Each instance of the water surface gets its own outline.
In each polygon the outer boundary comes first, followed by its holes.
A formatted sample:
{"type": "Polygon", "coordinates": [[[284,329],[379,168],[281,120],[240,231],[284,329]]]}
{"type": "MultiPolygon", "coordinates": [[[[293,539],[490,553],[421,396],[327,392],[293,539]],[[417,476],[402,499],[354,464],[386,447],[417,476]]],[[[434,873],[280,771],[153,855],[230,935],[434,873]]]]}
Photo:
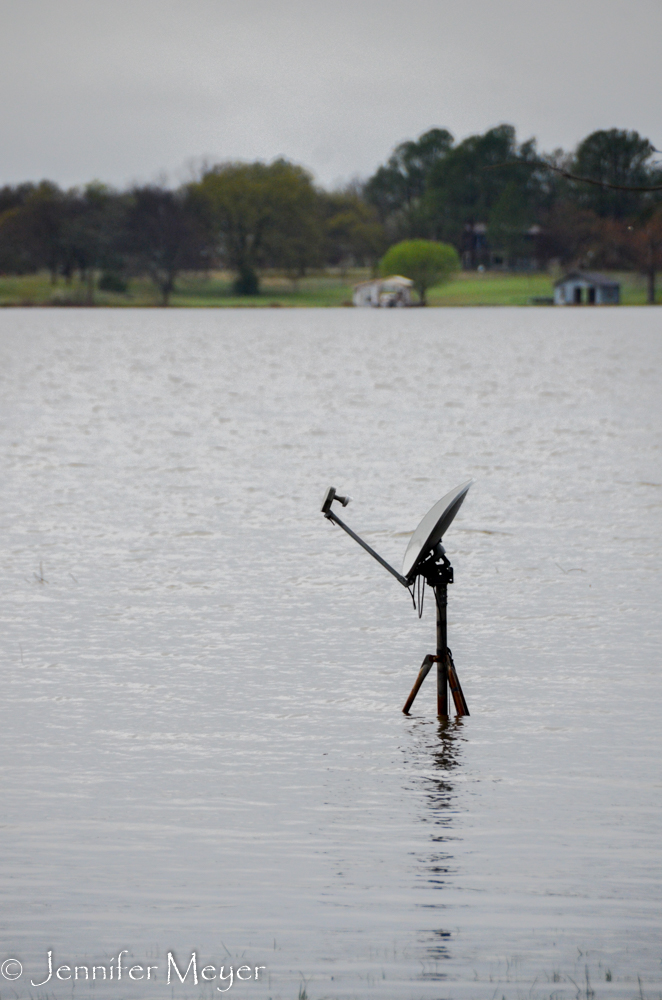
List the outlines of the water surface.
{"type": "Polygon", "coordinates": [[[24,975],[0,984],[1,997],[69,997],[73,984],[53,980],[41,988],[48,949],[66,965],[103,964],[126,948],[133,962],[157,965],[158,983],[76,982],[73,995],[215,997],[217,983],[164,985],[167,951],[184,963],[266,966],[258,982],[234,983],[229,995],[270,998],[427,1000],[538,997],[654,997],[662,990],[660,927],[660,534],[662,487],[659,380],[662,333],[658,309],[185,311],[7,310],[0,313],[2,493],[2,712],[0,957],[21,959],[24,975]],[[424,655],[435,648],[432,601],[419,622],[405,590],[318,512],[328,484],[355,497],[345,519],[398,567],[416,521],[439,496],[471,475],[477,480],[445,541],[457,581],[449,591],[449,639],[472,717],[440,724],[430,678],[407,719],[400,710],[424,655]]]}

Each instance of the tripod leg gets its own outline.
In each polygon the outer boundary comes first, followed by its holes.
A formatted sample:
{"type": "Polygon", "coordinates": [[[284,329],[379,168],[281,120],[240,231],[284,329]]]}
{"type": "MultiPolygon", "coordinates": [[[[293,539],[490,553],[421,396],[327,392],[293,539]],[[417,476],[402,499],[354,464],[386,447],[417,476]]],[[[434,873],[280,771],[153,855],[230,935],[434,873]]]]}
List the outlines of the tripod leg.
{"type": "Polygon", "coordinates": [[[404,714],[408,714],[422,684],[430,670],[435,659],[432,655],[427,655],[424,659],[413,687],[407,700],[402,710],[404,714]]]}
{"type": "Polygon", "coordinates": [[[469,716],[470,714],[455,668],[451,652],[447,647],[448,676],[449,684],[455,705],[457,716],[469,716]]]}

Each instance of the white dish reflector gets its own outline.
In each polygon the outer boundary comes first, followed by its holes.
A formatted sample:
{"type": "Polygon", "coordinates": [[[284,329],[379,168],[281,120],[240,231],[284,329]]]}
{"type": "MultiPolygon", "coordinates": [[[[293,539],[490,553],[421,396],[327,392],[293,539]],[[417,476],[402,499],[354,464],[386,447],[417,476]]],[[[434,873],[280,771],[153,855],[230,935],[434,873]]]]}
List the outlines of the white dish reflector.
{"type": "Polygon", "coordinates": [[[403,559],[402,575],[410,581],[416,576],[416,571],[421,563],[435,546],[440,541],[456,515],[466,495],[474,480],[470,479],[447,494],[434,505],[425,515],[414,532],[410,540],[403,559]]]}

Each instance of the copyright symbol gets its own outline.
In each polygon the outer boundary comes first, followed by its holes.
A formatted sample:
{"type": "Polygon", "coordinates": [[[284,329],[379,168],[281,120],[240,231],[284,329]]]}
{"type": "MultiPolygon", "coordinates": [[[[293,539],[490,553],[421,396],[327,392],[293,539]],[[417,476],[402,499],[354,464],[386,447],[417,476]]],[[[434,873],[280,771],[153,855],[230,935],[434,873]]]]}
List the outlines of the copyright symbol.
{"type": "Polygon", "coordinates": [[[6,959],[0,967],[0,972],[5,979],[10,980],[17,980],[22,975],[23,969],[21,962],[15,959],[6,959]]]}

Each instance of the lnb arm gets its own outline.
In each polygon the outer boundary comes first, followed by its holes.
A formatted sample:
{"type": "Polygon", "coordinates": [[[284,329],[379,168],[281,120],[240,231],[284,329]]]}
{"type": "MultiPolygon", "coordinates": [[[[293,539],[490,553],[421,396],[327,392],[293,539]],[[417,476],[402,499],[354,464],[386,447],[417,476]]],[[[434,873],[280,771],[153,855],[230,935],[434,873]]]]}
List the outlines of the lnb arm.
{"type": "Polygon", "coordinates": [[[325,496],[321,510],[325,517],[338,525],[347,533],[402,584],[408,590],[410,585],[407,580],[390,565],[380,555],[341,520],[335,513],[331,506],[332,502],[336,500],[346,507],[352,497],[341,497],[337,495],[335,489],[331,486],[325,496]]]}

